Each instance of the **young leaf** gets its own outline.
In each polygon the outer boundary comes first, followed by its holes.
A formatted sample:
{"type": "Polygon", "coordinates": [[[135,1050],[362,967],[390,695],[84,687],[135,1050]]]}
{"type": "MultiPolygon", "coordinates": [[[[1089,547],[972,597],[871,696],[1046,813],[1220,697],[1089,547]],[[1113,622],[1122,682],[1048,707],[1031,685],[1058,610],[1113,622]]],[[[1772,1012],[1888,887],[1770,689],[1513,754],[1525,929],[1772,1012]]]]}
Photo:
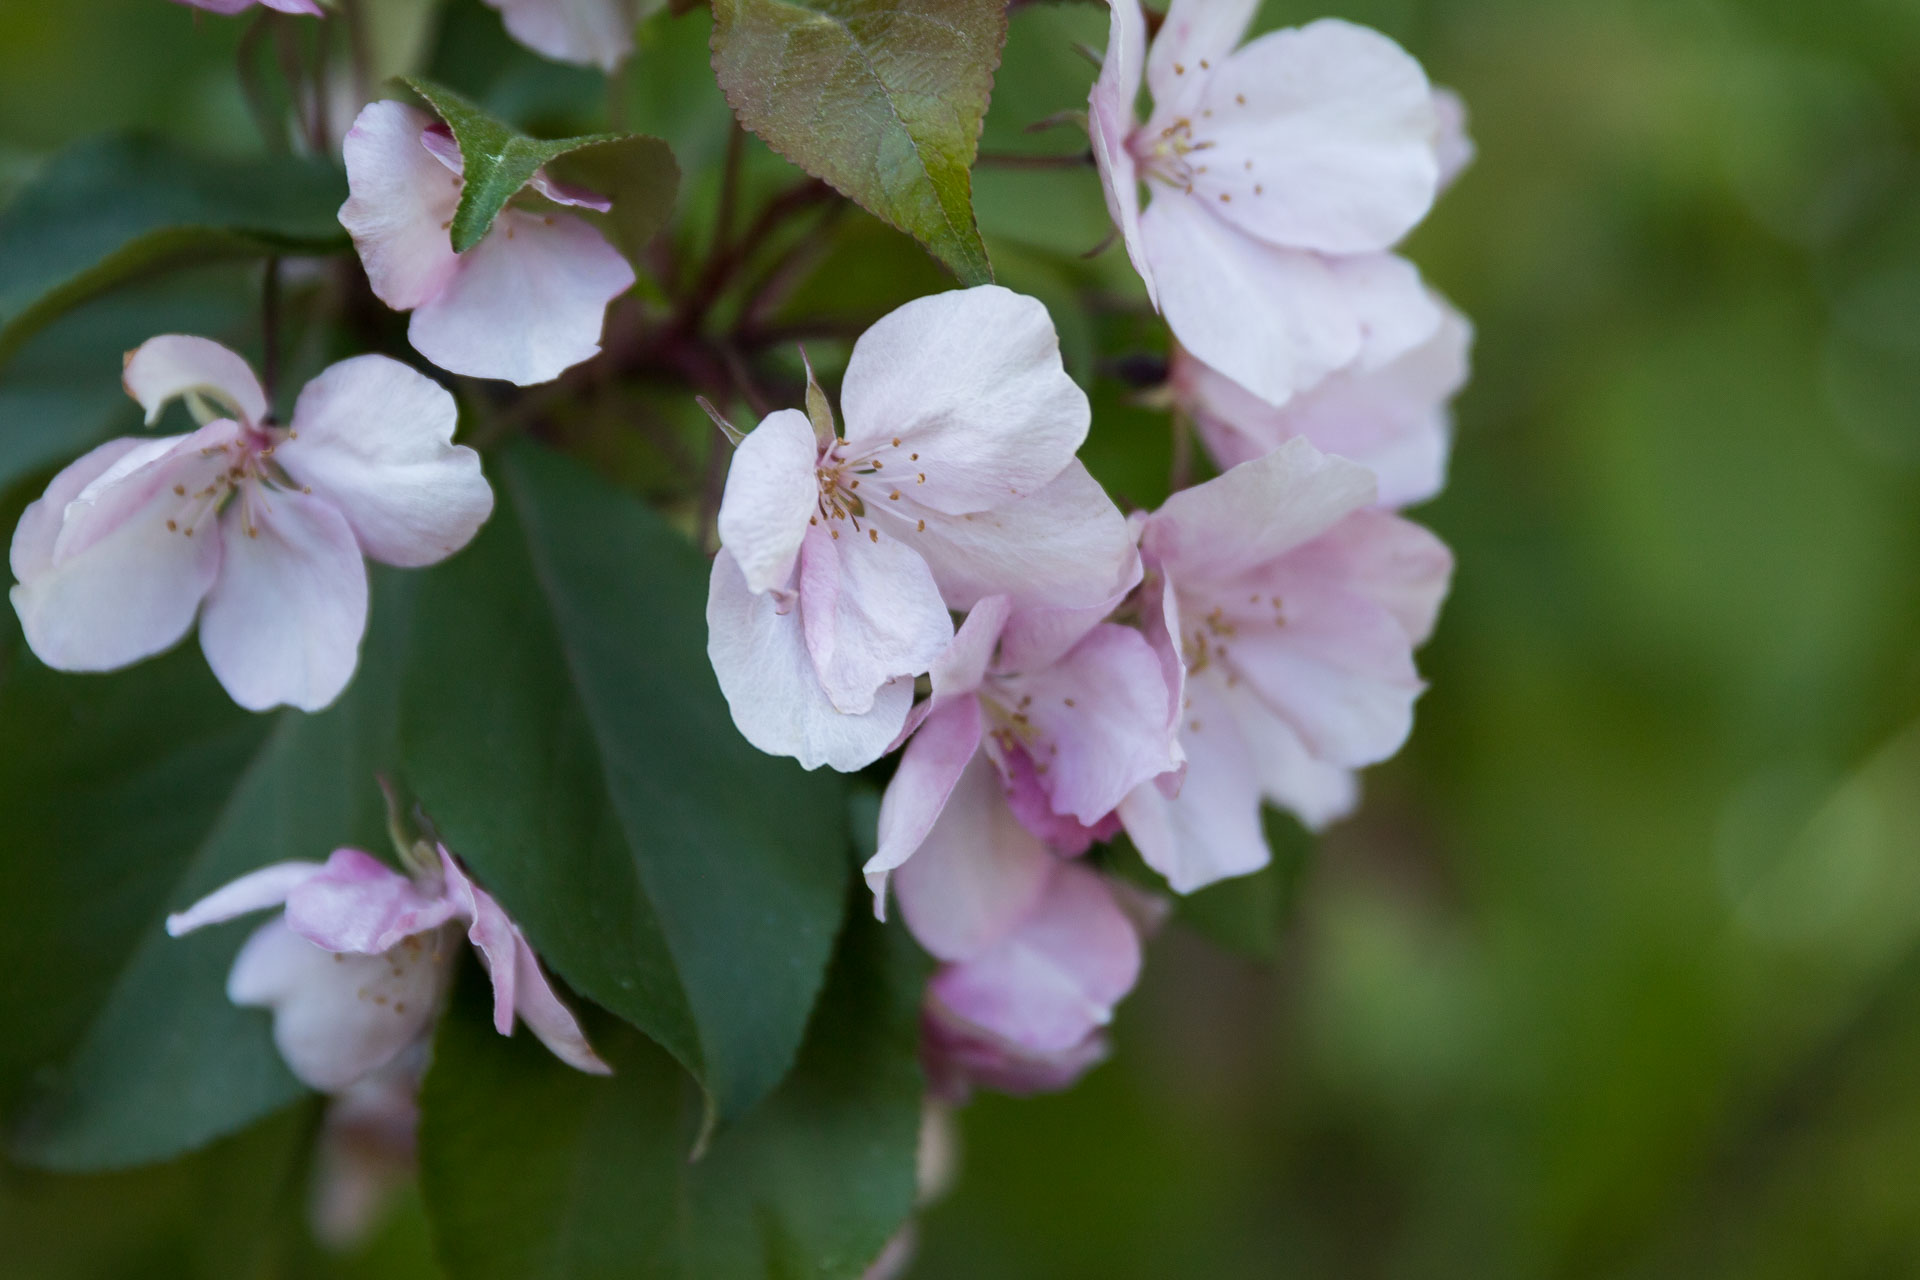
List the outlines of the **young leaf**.
{"type": "Polygon", "coordinates": [[[394,766],[394,705],[411,580],[385,573],[376,577],[373,624],[356,682],[325,714],[254,717],[232,706],[191,644],[160,660],[108,677],[66,675],[28,663],[0,692],[0,810],[8,814],[10,854],[0,861],[0,963],[14,979],[0,986],[0,1019],[11,1029],[0,1051],[0,1088],[32,1071],[38,1088],[15,1118],[12,1154],[30,1164],[67,1170],[115,1168],[163,1160],[233,1131],[303,1095],[272,1043],[265,1011],[233,1007],[224,988],[235,953],[259,920],[240,921],[175,940],[163,932],[164,917],[245,871],[283,859],[323,860],[339,844],[382,850],[385,818],[374,774],[394,766]]]}
{"type": "Polygon", "coordinates": [[[970,172],[1007,29],[1005,0],[714,0],[713,63],[719,82],[743,124],[792,161],[925,245],[966,286],[989,283],[993,275],[972,209],[970,172]]]}
{"type": "Polygon", "coordinates": [[[734,729],[705,654],[706,563],[643,503],[571,464],[529,446],[506,455],[500,478],[501,505],[472,548],[425,583],[402,712],[408,779],[435,824],[519,923],[553,970],[576,989],[642,1028],[675,1055],[706,1088],[715,1119],[733,1118],[766,1094],[787,1071],[821,981],[844,904],[846,825],[842,781],[755,752],[734,729]]]}
{"type": "Polygon", "coordinates": [[[692,1162],[686,1150],[702,1119],[672,1061],[635,1034],[609,1024],[590,1029],[616,1074],[600,1079],[568,1070],[524,1036],[505,1043],[491,1031],[478,983],[470,982],[443,1024],[423,1096],[422,1185],[443,1263],[453,1280],[759,1280],[773,1276],[847,1280],[860,1276],[912,1208],[922,1083],[916,1057],[922,962],[905,937],[865,919],[851,924],[794,1072],[775,1094],[692,1162]]]}
{"type": "Polygon", "coordinates": [[[113,137],[81,143],[54,157],[0,214],[0,360],[4,360],[29,335],[68,308],[131,277],[184,261],[291,253],[319,254],[344,250],[349,243],[335,216],[347,193],[342,175],[326,164],[287,158],[217,160],[191,155],[159,141],[135,137],[113,137]]]}

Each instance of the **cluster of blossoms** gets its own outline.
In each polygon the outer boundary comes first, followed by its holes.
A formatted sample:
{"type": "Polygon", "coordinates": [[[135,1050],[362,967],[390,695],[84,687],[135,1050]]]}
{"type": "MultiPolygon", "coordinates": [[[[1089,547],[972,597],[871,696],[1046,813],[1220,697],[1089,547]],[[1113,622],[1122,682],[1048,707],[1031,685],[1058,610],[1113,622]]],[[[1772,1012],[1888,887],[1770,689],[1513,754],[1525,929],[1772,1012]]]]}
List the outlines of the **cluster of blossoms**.
{"type": "Polygon", "coordinates": [[[1121,831],[1177,893],[1266,866],[1261,807],[1271,802],[1317,829],[1354,808],[1357,770],[1393,755],[1407,738],[1421,684],[1412,655],[1431,630],[1452,570],[1446,547],[1395,511],[1440,489],[1449,445],[1448,401],[1465,381],[1469,326],[1392,251],[1470,154],[1458,104],[1385,36],[1332,20],[1242,43],[1254,0],[1176,0],[1149,51],[1139,0],[1114,0],[1111,44],[1091,101],[1090,131],[1114,220],[1175,341],[1170,393],[1225,471],[1147,512],[1124,516],[1074,457],[1090,426],[1089,403],[1063,369],[1052,324],[1040,304],[992,285],[918,300],[885,317],[855,344],[842,386],[843,433],[813,387],[807,412],[774,412],[740,443],[726,484],[708,606],[710,656],[740,731],[761,750],[851,772],[898,750],[866,874],[883,917],[890,888],[911,931],[941,963],[924,1002],[923,1051],[935,1089],[956,1098],[977,1086],[1024,1093],[1066,1086],[1105,1053],[1104,1026],[1135,980],[1160,903],[1101,872],[1084,855],[1121,831]],[[1132,115],[1144,62],[1156,105],[1144,125],[1132,115]]]}

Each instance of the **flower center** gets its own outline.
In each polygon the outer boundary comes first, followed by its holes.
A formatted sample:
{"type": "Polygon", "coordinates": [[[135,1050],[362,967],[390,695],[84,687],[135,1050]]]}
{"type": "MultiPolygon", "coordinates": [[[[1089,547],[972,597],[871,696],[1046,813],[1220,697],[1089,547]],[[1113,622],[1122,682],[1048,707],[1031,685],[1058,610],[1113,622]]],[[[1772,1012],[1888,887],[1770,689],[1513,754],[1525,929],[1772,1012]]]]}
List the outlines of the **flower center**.
{"type": "Polygon", "coordinates": [[[200,451],[210,468],[200,486],[192,489],[185,481],[174,483],[173,493],[179,501],[166,523],[167,531],[190,538],[211,519],[218,521],[229,510],[236,512],[249,538],[258,538],[260,515],[271,513],[271,493],[282,488],[310,492],[309,488],[294,485],[272,458],[281,441],[295,438],[298,433],[282,428],[243,426],[234,440],[200,451]]]}
{"type": "MultiPolygon", "coordinates": [[[[852,451],[845,440],[836,438],[820,457],[816,470],[819,494],[814,524],[825,519],[834,539],[840,538],[840,530],[832,525],[835,520],[849,523],[856,534],[864,533],[875,543],[880,537],[871,524],[863,527],[860,520],[868,516],[868,501],[876,505],[901,503],[912,489],[927,482],[927,473],[920,468],[920,453],[904,449],[902,438],[894,437],[888,442],[863,446],[859,451],[852,451]]],[[[917,519],[917,530],[925,530],[925,519],[917,519]]]]}
{"type": "Polygon", "coordinates": [[[1155,134],[1142,130],[1133,136],[1131,147],[1144,175],[1192,194],[1194,177],[1206,172],[1206,165],[1193,157],[1214,147],[1214,141],[1195,139],[1192,119],[1181,117],[1155,134]]]}
{"type": "Polygon", "coordinates": [[[1239,682],[1240,675],[1231,658],[1230,644],[1242,634],[1244,628],[1258,628],[1269,625],[1277,629],[1286,625],[1287,617],[1280,596],[1251,593],[1245,609],[1230,617],[1223,606],[1216,605],[1182,636],[1182,657],[1189,675],[1196,675],[1217,664],[1229,688],[1239,682]],[[1264,616],[1270,610],[1271,618],[1264,616]]]}

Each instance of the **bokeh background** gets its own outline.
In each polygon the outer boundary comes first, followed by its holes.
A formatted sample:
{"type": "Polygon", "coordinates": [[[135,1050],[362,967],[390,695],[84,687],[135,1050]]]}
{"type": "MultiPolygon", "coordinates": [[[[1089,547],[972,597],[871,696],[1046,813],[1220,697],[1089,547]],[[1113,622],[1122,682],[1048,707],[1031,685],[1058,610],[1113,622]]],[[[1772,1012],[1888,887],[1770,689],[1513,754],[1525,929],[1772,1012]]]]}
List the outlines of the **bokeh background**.
{"type": "MultiPolygon", "coordinates": [[[[1888,1277],[1920,1274],[1920,2],[1899,0],[1348,0],[1330,11],[1387,30],[1468,100],[1480,158],[1408,249],[1478,326],[1475,380],[1461,401],[1452,487],[1419,513],[1458,553],[1456,590],[1421,664],[1432,683],[1407,752],[1370,776],[1364,812],[1316,842],[1276,822],[1276,868],[1192,899],[1155,943],[1144,981],[1117,1021],[1115,1059],[1060,1098],[978,1100],[959,1116],[959,1183],[923,1219],[916,1275],[934,1280],[1316,1277],[1888,1277]]],[[[100,130],[139,123],[216,151],[259,147],[230,73],[239,24],[203,21],[162,0],[5,0],[0,5],[0,196],[52,148],[100,130]]],[[[1105,230],[1092,171],[982,168],[978,204],[1002,281],[1048,300],[1097,407],[1088,461],[1123,501],[1147,505],[1164,493],[1170,448],[1165,415],[1135,403],[1117,361],[1160,343],[1117,254],[1081,261],[1105,230]]],[[[273,1200],[241,1137],[177,1167],[87,1180],[0,1172],[0,1275],[253,1275],[266,1265],[248,1226],[273,1200]]],[[[686,222],[712,203],[728,121],[702,57],[705,18],[654,22],[618,109],[672,141],[687,172],[686,222]]],[[[434,29],[418,0],[392,0],[393,39],[523,124],[586,118],[603,104],[590,78],[516,58],[479,18],[434,29]]],[[[1072,146],[1023,126],[1083,102],[1091,69],[1070,46],[1105,41],[1100,11],[1070,2],[1018,11],[984,145],[992,153],[1072,146]]],[[[933,267],[891,232],[858,220],[792,307],[860,315],[941,283],[933,267]]],[[[45,340],[0,374],[0,460],[31,446],[34,406],[80,377],[45,340]]],[[[431,1275],[424,1225],[405,1205],[364,1259],[274,1258],[272,1268],[317,1276],[431,1275]]],[[[610,424],[582,424],[579,446],[645,488],[658,465],[610,424]]],[[[209,273],[206,296],[165,302],[246,331],[209,273]]],[[[1266,26],[1318,17],[1328,8],[1270,0],[1266,26]]],[[[780,163],[755,148],[753,174],[781,182],[780,163]]],[[[93,413],[125,414],[110,380],[93,413]]]]}

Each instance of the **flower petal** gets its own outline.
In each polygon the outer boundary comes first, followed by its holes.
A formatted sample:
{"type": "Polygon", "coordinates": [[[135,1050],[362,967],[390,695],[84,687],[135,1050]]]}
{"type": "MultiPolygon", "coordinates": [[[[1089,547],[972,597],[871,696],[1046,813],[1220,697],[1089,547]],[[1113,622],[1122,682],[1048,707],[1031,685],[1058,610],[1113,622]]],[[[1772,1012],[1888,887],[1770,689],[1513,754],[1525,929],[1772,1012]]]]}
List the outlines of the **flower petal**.
{"type": "Polygon", "coordinates": [[[1358,803],[1359,789],[1354,771],[1315,758],[1295,730],[1256,696],[1229,696],[1221,700],[1234,717],[1265,799],[1295,814],[1306,827],[1316,831],[1349,814],[1358,803]]]}
{"type": "Polygon", "coordinates": [[[979,601],[969,613],[950,644],[930,668],[930,679],[934,700],[942,702],[954,698],[972,695],[979,690],[994,659],[996,647],[1009,617],[1010,603],[1005,596],[990,596],[979,601]]]}
{"type": "Polygon", "coordinates": [[[809,771],[824,764],[845,773],[859,769],[883,756],[903,726],[914,698],[911,678],[891,681],[875,695],[872,709],[859,715],[839,713],[825,694],[806,646],[801,618],[790,600],[784,607],[773,593],[753,594],[731,554],[722,549],[713,565],[706,616],[709,628],[708,655],[737,727],[751,744],[769,754],[794,757],[809,771]]]}
{"type": "Polygon", "coordinates": [[[974,1086],[1016,1096],[1064,1091],[1106,1058],[1111,1048],[1104,1034],[1096,1033],[1069,1049],[1049,1054],[1036,1053],[986,1031],[952,1012],[930,995],[922,1017],[922,1060],[932,1094],[953,1103],[965,1102],[974,1086]]]}
{"type": "Polygon", "coordinates": [[[291,930],[327,951],[378,955],[403,944],[406,938],[438,928],[454,915],[455,905],[447,896],[423,894],[409,878],[361,850],[342,848],[334,850],[323,870],[304,881],[287,898],[286,923],[291,930]]]}
{"type": "Polygon", "coordinates": [[[1101,70],[1091,92],[1089,106],[1089,135],[1108,208],[1128,254],[1156,308],[1159,304],[1154,273],[1140,233],[1139,173],[1127,143],[1136,127],[1135,104],[1141,86],[1143,57],[1147,45],[1144,15],[1138,0],[1110,0],[1110,37],[1101,70]]]}
{"type": "Polygon", "coordinates": [[[1435,294],[1425,286],[1416,267],[1407,259],[1391,253],[1350,254],[1329,260],[1329,266],[1341,285],[1358,324],[1361,336],[1361,347],[1350,369],[1364,371],[1379,369],[1434,338],[1445,317],[1435,294]]]}
{"type": "Polygon", "coordinates": [[[839,519],[807,527],[800,558],[799,607],[807,645],[820,685],[837,710],[857,715],[869,711],[879,690],[898,677],[915,677],[928,671],[953,638],[952,621],[926,564],[908,545],[869,526],[863,531],[839,519]]]}
{"type": "Polygon", "coordinates": [[[244,944],[229,975],[226,994],[235,1005],[272,1009],[276,1044],[292,1072],[310,1087],[329,1093],[341,1090],[392,1060],[426,1033],[444,989],[453,952],[445,930],[424,935],[418,948],[399,948],[379,956],[325,951],[293,932],[280,917],[263,924],[244,944]]]}
{"type": "Polygon", "coordinates": [[[1042,489],[1068,465],[1089,430],[1090,409],[1086,396],[1065,372],[1052,319],[1041,302],[997,286],[979,286],[915,299],[882,318],[856,341],[841,391],[846,430],[843,457],[871,460],[882,472],[873,485],[891,480],[921,508],[954,515],[987,510],[1042,489]]]}
{"type": "MultiPolygon", "coordinates": [[[[1387,37],[1353,23],[1329,19],[1261,36],[1212,68],[1193,104],[1174,104],[1199,113],[1191,128],[1195,139],[1213,144],[1193,173],[1191,193],[1227,222],[1272,245],[1343,254],[1379,251],[1391,247],[1426,215],[1437,193],[1440,173],[1433,143],[1438,128],[1431,88],[1418,62],[1387,37]]],[[[1158,102],[1149,130],[1172,123],[1158,102]]]]}
{"type": "Polygon", "coordinates": [[[631,54],[637,15],[627,0],[486,0],[487,4],[501,12],[505,28],[514,39],[531,50],[558,61],[594,66],[611,73],[631,54]]]}
{"type": "Polygon", "coordinates": [[[914,514],[876,503],[868,506],[874,522],[914,549],[930,568],[948,607],[969,611],[988,595],[1005,594],[1017,610],[1040,607],[1082,610],[1114,599],[1139,572],[1136,550],[1123,514],[1077,459],[1070,461],[1053,481],[1031,495],[982,512],[957,516],[927,513],[923,530],[914,514]]]}
{"type": "Polygon", "coordinates": [[[219,923],[259,910],[281,905],[296,888],[323,870],[323,864],[298,859],[265,866],[227,883],[180,912],[169,914],[164,925],[170,937],[179,937],[208,925],[219,923]]]}
{"type": "Polygon", "coordinates": [[[448,171],[423,143],[423,133],[432,122],[426,114],[397,102],[379,101],[364,107],[341,143],[351,194],[339,212],[339,219],[354,241],[374,294],[394,310],[412,310],[437,295],[461,264],[447,232],[460,196],[461,176],[448,171]]]}
{"type": "Polygon", "coordinates": [[[478,453],[451,442],[459,414],[452,396],[437,383],[393,359],[365,354],[330,366],[303,389],[294,412],[292,437],[279,445],[275,456],[289,475],[341,512],[366,557],[407,568],[435,563],[466,545],[491,513],[494,496],[482,473],[478,453]]]}
{"type": "Polygon", "coordinates": [[[1433,142],[1439,173],[1439,187],[1442,192],[1450,187],[1473,162],[1477,149],[1468,131],[1469,123],[1467,107],[1458,93],[1448,88],[1434,87],[1433,106],[1437,127],[1433,142]]]}
{"type": "Polygon", "coordinates": [[[366,623],[368,592],[365,566],[351,528],[336,509],[316,497],[282,489],[248,508],[238,501],[219,520],[224,559],[217,582],[207,596],[200,625],[200,642],[215,675],[238,704],[253,711],[284,704],[315,712],[334,701],[353,676],[366,623]]]}
{"type": "Polygon", "coordinates": [[[599,1075],[612,1075],[612,1067],[594,1052],[574,1015],[554,992],[529,944],[520,936],[516,953],[517,972],[515,1010],[533,1034],[562,1062],[582,1072],[599,1075]]]}
{"type": "Polygon", "coordinates": [[[199,395],[230,410],[227,415],[249,425],[260,425],[270,413],[266,397],[250,365],[237,353],[206,338],[181,335],[164,335],[149,339],[127,357],[123,373],[123,386],[144,409],[146,425],[154,425],[167,403],[180,396],[199,395]]]}
{"type": "Polygon", "coordinates": [[[568,214],[540,215],[507,208],[480,242],[464,254],[442,289],[416,307],[408,332],[412,345],[436,365],[455,373],[506,380],[523,386],[546,382],[599,353],[606,306],[635,283],[632,266],[594,227],[568,214]]]}
{"type": "Polygon", "coordinates": [[[1172,105],[1199,87],[1216,68],[1224,64],[1244,36],[1258,8],[1260,0],[1173,0],[1155,37],[1147,62],[1147,79],[1156,103],[1156,116],[1162,104],[1172,105]]]}
{"type": "Polygon", "coordinates": [[[821,500],[816,468],[820,450],[807,414],[797,410],[781,410],[769,416],[740,442],[731,461],[718,517],[719,538],[742,569],[750,590],[758,593],[788,585],[804,536],[821,500]]]}
{"type": "Polygon", "coordinates": [[[1199,358],[1275,405],[1353,361],[1360,354],[1362,337],[1356,312],[1340,278],[1318,254],[1269,246],[1221,220],[1198,198],[1162,187],[1141,219],[1141,235],[1158,284],[1160,307],[1176,338],[1199,358]]]}
{"type": "Polygon", "coordinates": [[[962,774],[980,746],[984,725],[977,698],[963,696],[944,702],[931,713],[907,745],[882,798],[879,814],[876,851],[862,869],[875,901],[875,917],[884,920],[888,874],[906,862],[924,842],[945,807],[962,774]]]}
{"type": "Polygon", "coordinates": [[[1174,890],[1187,894],[1223,878],[1251,873],[1266,865],[1271,856],[1261,829],[1261,774],[1228,700],[1228,695],[1211,676],[1189,680],[1180,742],[1190,764],[1179,794],[1171,797],[1151,783],[1136,788],[1118,807],[1126,831],[1146,863],[1167,878],[1174,890]]]}
{"type": "Polygon", "coordinates": [[[1016,819],[1005,801],[996,771],[984,752],[975,752],[949,796],[945,808],[917,850],[895,872],[894,888],[906,923],[924,948],[941,960],[960,961],[980,954],[994,945],[1022,920],[1045,889],[1056,859],[1016,819]]]}

